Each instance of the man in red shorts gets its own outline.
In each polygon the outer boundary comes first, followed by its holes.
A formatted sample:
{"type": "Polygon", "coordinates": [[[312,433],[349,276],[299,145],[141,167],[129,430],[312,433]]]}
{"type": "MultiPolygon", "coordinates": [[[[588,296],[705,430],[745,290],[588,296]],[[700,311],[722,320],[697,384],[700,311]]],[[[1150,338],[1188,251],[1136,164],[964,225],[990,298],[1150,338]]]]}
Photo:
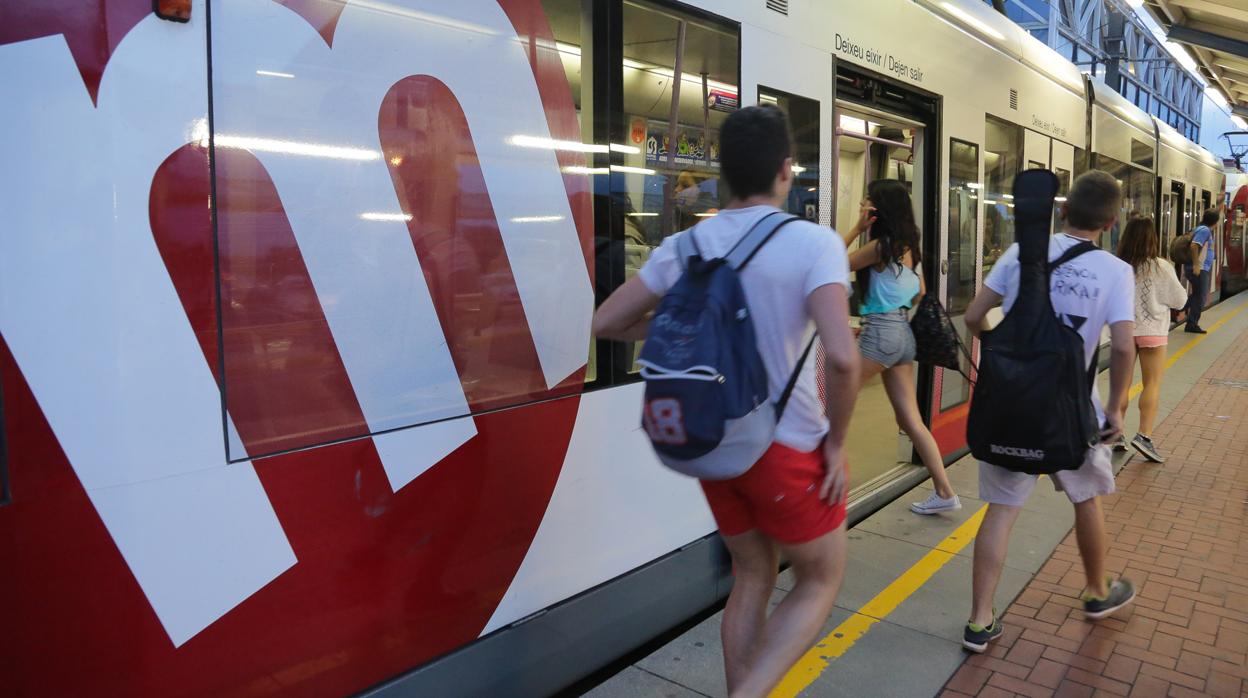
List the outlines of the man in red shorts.
{"type": "MultiPolygon", "coordinates": [[[[831,609],[840,584],[846,551],[845,498],[848,484],[844,448],[848,422],[856,396],[859,359],[848,321],[849,270],[843,242],[833,231],[803,220],[784,225],[757,253],[740,277],[755,325],[759,350],[768,374],[771,400],[776,401],[799,358],[814,325],[824,350],[828,390],[826,407],[818,397],[813,360],[805,364],[768,452],[743,475],[729,481],[702,481],[703,490],[733,561],[735,581],[721,625],[729,696],[764,696],[813,643],[831,609]],[[767,609],[781,554],[791,562],[797,584],[768,618],[767,609]]],[[[785,204],[792,182],[792,144],[786,116],[776,107],[750,107],[737,111],[726,120],[720,134],[721,184],[732,196],[718,214],[695,227],[697,244],[705,258],[723,256],[759,220],[785,204]]],[[[594,319],[594,333],[600,337],[623,340],[644,340],[649,314],[682,274],[675,240],[686,231],[667,238],[638,273],[603,302],[594,319]]]]}

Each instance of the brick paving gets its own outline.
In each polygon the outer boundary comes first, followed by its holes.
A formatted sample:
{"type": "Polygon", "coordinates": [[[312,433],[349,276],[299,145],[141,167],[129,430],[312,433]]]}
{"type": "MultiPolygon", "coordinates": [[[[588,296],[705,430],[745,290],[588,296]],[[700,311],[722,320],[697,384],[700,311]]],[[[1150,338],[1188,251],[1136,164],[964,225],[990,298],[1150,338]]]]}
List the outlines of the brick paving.
{"type": "Polygon", "coordinates": [[[1150,464],[1137,457],[1117,476],[1118,492],[1103,501],[1111,541],[1108,568],[1134,581],[1138,591],[1135,603],[1107,620],[1085,622],[1079,598],[1084,582],[1073,530],[1003,616],[1005,634],[983,655],[971,656],[946,685],[942,698],[973,695],[995,697],[1205,696],[1248,697],[1248,382],[1248,331],[1244,331],[1205,373],[1178,406],[1156,430],[1155,440],[1169,455],[1166,465],[1150,464]]]}

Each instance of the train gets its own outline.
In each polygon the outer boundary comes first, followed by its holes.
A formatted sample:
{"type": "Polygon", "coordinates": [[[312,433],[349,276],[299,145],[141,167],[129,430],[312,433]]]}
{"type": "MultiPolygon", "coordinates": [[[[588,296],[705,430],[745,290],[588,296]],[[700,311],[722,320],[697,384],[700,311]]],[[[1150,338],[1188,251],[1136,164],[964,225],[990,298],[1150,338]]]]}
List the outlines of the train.
{"type": "MultiPolygon", "coordinates": [[[[1023,168],[1052,169],[1066,185],[1089,167],[1112,171],[1127,192],[1121,216],[1155,215],[1163,248],[1223,197],[1225,179],[1216,159],[981,3],[965,0],[687,0],[103,0],[75,5],[5,0],[0,14],[0,376],[0,596],[9,600],[0,656],[8,696],[544,695],[562,690],[723,599],[731,585],[728,562],[697,484],[660,467],[639,427],[638,346],[590,339],[594,305],[637,270],[664,236],[717,213],[719,124],[742,104],[779,104],[789,116],[796,139],[792,212],[827,226],[850,226],[869,182],[886,176],[908,183],[924,235],[924,277],[958,322],[982,277],[1013,239],[1012,177],[1023,168]]],[[[926,477],[893,424],[881,386],[865,386],[851,433],[851,520],[858,521],[926,477]]],[[[963,456],[971,385],[955,371],[923,368],[919,390],[928,421],[947,460],[963,456]]],[[[1216,294],[1243,285],[1243,196],[1217,249],[1216,294]]]]}

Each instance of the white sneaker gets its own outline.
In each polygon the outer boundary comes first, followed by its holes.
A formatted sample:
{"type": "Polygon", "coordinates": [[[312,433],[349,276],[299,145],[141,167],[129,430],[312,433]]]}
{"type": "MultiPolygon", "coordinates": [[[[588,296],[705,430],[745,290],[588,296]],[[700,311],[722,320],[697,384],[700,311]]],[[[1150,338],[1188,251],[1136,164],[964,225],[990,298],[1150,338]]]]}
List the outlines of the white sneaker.
{"type": "Polygon", "coordinates": [[[915,513],[923,515],[931,515],[943,512],[956,511],[963,508],[957,495],[955,495],[949,499],[941,498],[937,493],[933,492],[925,501],[912,503],[909,508],[915,513]]]}

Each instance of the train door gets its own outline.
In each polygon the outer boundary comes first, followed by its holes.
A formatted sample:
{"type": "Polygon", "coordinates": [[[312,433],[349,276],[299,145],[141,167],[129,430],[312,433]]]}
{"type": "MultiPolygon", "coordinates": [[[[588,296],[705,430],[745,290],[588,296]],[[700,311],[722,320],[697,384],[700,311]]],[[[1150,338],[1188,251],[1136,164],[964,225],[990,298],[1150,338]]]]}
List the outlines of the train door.
{"type": "Polygon", "coordinates": [[[1175,202],[1175,198],[1173,194],[1169,192],[1162,193],[1160,208],[1160,220],[1159,224],[1160,248],[1163,254],[1168,257],[1169,245],[1174,236],[1175,202]]]}
{"type": "Polygon", "coordinates": [[[1227,220],[1225,249],[1227,256],[1226,264],[1227,274],[1224,280],[1225,293],[1236,293],[1248,286],[1248,278],[1245,267],[1246,256],[1244,242],[1245,232],[1248,228],[1248,186],[1241,186],[1234,192],[1226,212],[1227,220]]]}
{"type": "MultiPolygon", "coordinates": [[[[948,157],[949,167],[947,194],[947,228],[944,259],[940,262],[944,287],[941,298],[965,346],[974,351],[976,343],[965,324],[965,312],[978,287],[980,248],[979,224],[982,187],[980,173],[981,144],[970,140],[950,137],[948,157]]],[[[966,377],[971,375],[972,367],[964,356],[961,360],[963,373],[942,368],[937,370],[936,383],[931,407],[932,413],[931,430],[943,454],[955,453],[965,447],[965,427],[972,387],[966,377]]]]}
{"type": "Polygon", "coordinates": [[[1190,214],[1190,207],[1185,192],[1185,187],[1182,182],[1171,181],[1171,196],[1174,206],[1171,231],[1171,239],[1183,235],[1188,231],[1187,224],[1187,219],[1190,214]]]}
{"type": "MultiPolygon", "coordinates": [[[[1214,261],[1209,282],[1210,296],[1210,303],[1221,298],[1221,289],[1222,267],[1224,263],[1224,248],[1222,236],[1218,232],[1222,227],[1220,223],[1212,227],[1211,253],[1214,257],[1214,261]]],[[[1194,196],[1193,227],[1200,225],[1204,213],[1212,208],[1212,193],[1202,188],[1194,196]]]]}
{"type": "MultiPolygon", "coordinates": [[[[836,124],[833,132],[835,212],[834,227],[846,231],[854,225],[871,182],[890,178],[902,182],[910,190],[915,216],[924,235],[922,270],[929,292],[936,292],[936,270],[940,267],[938,248],[939,228],[936,224],[935,181],[933,171],[937,157],[935,147],[936,100],[896,86],[887,80],[841,67],[837,76],[836,124]]],[[[848,444],[851,478],[860,493],[873,491],[909,469],[915,458],[910,440],[900,434],[880,377],[867,382],[859,396],[848,444]]],[[[920,405],[931,393],[931,375],[919,374],[920,405]]],[[[864,236],[850,245],[851,254],[871,238],[864,236]]],[[[861,300],[856,292],[852,311],[857,314],[861,300]]]]}

